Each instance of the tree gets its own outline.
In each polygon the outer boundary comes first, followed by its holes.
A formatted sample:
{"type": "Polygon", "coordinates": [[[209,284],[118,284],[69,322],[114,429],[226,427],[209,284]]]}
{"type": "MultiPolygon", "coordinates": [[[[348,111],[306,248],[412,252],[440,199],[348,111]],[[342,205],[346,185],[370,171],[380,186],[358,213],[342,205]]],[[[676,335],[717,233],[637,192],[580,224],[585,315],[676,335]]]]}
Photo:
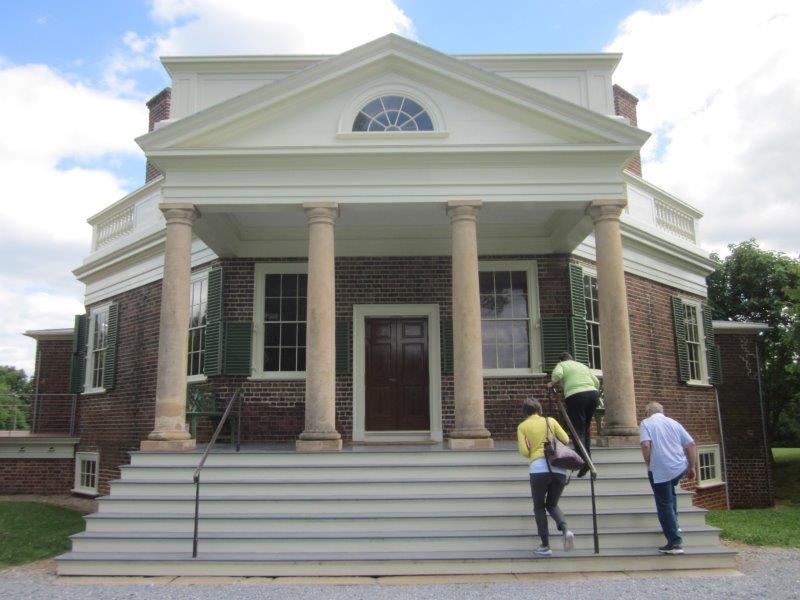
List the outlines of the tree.
{"type": "Polygon", "coordinates": [[[28,410],[29,398],[32,387],[31,381],[23,370],[10,366],[0,366],[0,430],[17,429],[28,429],[28,410]]]}
{"type": "Polygon", "coordinates": [[[800,445],[800,261],[782,253],[762,250],[753,239],[741,243],[729,245],[730,254],[722,261],[717,254],[712,256],[719,262],[719,267],[708,279],[708,295],[716,319],[762,322],[771,326],[763,335],[764,394],[767,407],[769,430],[776,445],[800,445]]]}

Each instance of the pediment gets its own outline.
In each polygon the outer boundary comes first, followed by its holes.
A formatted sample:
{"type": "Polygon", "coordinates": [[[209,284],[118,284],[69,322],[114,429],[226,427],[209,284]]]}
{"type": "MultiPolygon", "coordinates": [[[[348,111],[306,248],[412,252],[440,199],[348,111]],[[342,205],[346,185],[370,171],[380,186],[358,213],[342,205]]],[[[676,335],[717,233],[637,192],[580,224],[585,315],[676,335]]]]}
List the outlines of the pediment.
{"type": "Polygon", "coordinates": [[[320,150],[357,145],[469,146],[548,147],[584,145],[638,148],[648,137],[647,133],[563,100],[480,69],[392,34],[328,60],[316,66],[243,94],[163,127],[137,140],[146,152],[161,155],[192,149],[267,151],[283,148],[313,148],[320,150]],[[439,117],[438,129],[430,134],[369,136],[350,135],[348,119],[359,101],[383,90],[406,90],[422,99],[439,117]]]}

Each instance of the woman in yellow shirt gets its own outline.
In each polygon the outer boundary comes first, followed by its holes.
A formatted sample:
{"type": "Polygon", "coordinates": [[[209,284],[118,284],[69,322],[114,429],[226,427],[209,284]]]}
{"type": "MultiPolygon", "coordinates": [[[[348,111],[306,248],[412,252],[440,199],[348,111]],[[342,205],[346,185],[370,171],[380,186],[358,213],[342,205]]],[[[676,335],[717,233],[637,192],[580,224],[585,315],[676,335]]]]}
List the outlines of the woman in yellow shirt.
{"type": "Polygon", "coordinates": [[[526,399],[523,404],[523,414],[527,417],[517,428],[519,452],[528,459],[531,490],[534,507],[534,513],[541,544],[535,551],[536,556],[552,556],[549,544],[549,535],[547,513],[552,516],[563,536],[565,550],[572,550],[574,545],[574,535],[568,528],[563,514],[557,504],[566,484],[566,470],[550,465],[544,455],[544,443],[548,436],[548,422],[550,431],[564,444],[569,444],[569,437],[557,421],[553,418],[543,417],[541,403],[534,399],[526,399]]]}

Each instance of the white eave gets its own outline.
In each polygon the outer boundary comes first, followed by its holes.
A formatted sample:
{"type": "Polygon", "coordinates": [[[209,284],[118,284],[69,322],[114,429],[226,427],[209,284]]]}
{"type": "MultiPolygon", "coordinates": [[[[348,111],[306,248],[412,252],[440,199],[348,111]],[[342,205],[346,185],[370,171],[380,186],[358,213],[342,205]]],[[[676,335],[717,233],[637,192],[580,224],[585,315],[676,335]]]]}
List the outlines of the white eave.
{"type": "Polygon", "coordinates": [[[38,341],[72,340],[74,332],[72,328],[59,328],[56,329],[27,330],[22,334],[38,341]]]}
{"type": "Polygon", "coordinates": [[[715,334],[754,334],[771,329],[768,324],[756,322],[741,322],[718,320],[712,322],[713,329],[715,334]]]}

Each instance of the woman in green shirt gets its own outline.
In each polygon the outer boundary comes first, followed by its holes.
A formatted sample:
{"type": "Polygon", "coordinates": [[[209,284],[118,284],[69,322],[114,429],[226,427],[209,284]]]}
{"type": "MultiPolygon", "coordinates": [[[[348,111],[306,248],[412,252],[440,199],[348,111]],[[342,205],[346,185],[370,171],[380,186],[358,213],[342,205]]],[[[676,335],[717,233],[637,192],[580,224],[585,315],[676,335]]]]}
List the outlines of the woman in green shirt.
{"type": "MultiPolygon", "coordinates": [[[[574,360],[568,351],[559,356],[560,361],[553,370],[548,388],[552,389],[556,385],[560,385],[564,393],[567,414],[586,450],[590,455],[590,428],[592,419],[597,406],[599,395],[599,380],[587,366],[574,360]]],[[[583,466],[576,476],[583,477],[588,471],[588,466],[583,466]]]]}

